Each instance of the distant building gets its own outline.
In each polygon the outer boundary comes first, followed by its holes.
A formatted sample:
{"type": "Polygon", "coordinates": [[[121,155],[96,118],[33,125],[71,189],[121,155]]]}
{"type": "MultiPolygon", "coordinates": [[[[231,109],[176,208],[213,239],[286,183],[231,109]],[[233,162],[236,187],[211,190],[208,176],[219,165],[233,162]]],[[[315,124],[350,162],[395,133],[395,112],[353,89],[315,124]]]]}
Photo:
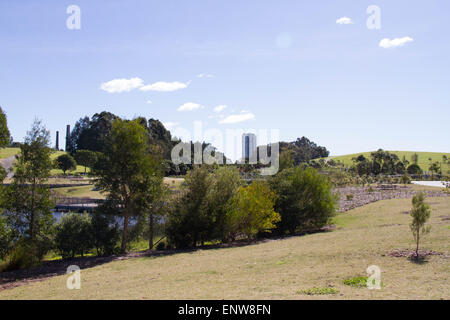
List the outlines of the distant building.
{"type": "Polygon", "coordinates": [[[243,160],[250,159],[256,156],[257,146],[257,142],[256,135],[252,133],[244,133],[242,136],[242,158],[243,160]]]}
{"type": "Polygon", "coordinates": [[[66,141],[65,150],[68,151],[70,142],[70,134],[71,130],[70,129],[70,125],[67,125],[66,128],[66,141]]]}

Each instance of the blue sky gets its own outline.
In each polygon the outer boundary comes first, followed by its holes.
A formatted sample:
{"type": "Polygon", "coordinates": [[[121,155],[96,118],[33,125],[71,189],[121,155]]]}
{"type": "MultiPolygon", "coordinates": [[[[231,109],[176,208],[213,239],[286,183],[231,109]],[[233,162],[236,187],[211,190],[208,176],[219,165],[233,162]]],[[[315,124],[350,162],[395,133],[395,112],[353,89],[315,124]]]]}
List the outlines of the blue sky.
{"type": "Polygon", "coordinates": [[[450,152],[450,81],[449,2],[445,1],[314,1],[194,0],[190,1],[106,0],[53,0],[2,0],[0,6],[0,104],[7,114],[9,127],[15,140],[21,142],[35,117],[41,118],[53,135],[59,129],[64,140],[66,123],[72,125],[81,117],[105,110],[127,118],[138,116],[154,117],[171,126],[193,130],[193,121],[202,121],[203,127],[224,130],[230,128],[279,130],[281,140],[288,141],[304,136],[327,148],[335,155],[378,149],[450,152]],[[81,10],[81,30],[69,30],[66,25],[68,5],[78,5],[81,10]],[[371,30],[366,27],[368,5],[377,5],[381,11],[381,29],[371,30]],[[404,44],[387,48],[380,47],[380,41],[385,38],[399,42],[404,44]],[[351,24],[338,24],[337,20],[344,17],[351,19],[351,24]],[[219,112],[213,111],[216,106],[227,106],[219,112]]]}

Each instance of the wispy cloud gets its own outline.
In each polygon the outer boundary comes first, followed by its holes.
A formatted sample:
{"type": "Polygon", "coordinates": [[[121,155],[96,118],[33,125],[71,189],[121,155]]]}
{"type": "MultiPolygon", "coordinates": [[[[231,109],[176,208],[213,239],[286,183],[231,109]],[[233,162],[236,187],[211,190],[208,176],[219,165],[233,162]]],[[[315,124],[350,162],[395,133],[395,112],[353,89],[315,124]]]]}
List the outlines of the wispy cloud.
{"type": "Polygon", "coordinates": [[[336,23],[339,24],[344,25],[353,24],[353,22],[351,18],[347,17],[342,17],[338,19],[337,18],[336,23]]]}
{"type": "Polygon", "coordinates": [[[414,41],[411,37],[406,36],[406,37],[390,39],[389,38],[385,38],[380,41],[379,46],[383,48],[390,48],[399,47],[405,45],[406,43],[414,41]]]}
{"type": "Polygon", "coordinates": [[[193,111],[198,109],[205,108],[201,105],[196,103],[190,102],[189,102],[180,106],[177,110],[180,111],[193,111]]]}
{"type": "Polygon", "coordinates": [[[227,117],[220,121],[219,122],[219,123],[224,124],[232,124],[246,121],[255,119],[255,115],[252,113],[248,112],[248,113],[235,114],[227,116],[227,117]]]}
{"type": "Polygon", "coordinates": [[[132,90],[143,86],[143,80],[137,77],[129,79],[114,79],[110,81],[101,84],[101,89],[107,92],[112,93],[130,92],[132,90]]]}
{"type": "Polygon", "coordinates": [[[152,101],[151,100],[147,100],[146,103],[148,104],[152,104],[152,101]]]}
{"type": "Polygon", "coordinates": [[[172,82],[167,82],[159,81],[161,82],[156,82],[152,84],[139,87],[141,91],[149,91],[168,92],[175,91],[181,89],[187,88],[190,82],[184,83],[176,81],[172,82]]]}
{"type": "Polygon", "coordinates": [[[212,78],[215,76],[211,74],[201,73],[203,74],[198,74],[197,77],[200,78],[212,78]]]}
{"type": "Polygon", "coordinates": [[[223,110],[227,108],[227,106],[225,105],[219,105],[215,107],[214,108],[213,110],[218,113],[222,112],[223,110]]]}

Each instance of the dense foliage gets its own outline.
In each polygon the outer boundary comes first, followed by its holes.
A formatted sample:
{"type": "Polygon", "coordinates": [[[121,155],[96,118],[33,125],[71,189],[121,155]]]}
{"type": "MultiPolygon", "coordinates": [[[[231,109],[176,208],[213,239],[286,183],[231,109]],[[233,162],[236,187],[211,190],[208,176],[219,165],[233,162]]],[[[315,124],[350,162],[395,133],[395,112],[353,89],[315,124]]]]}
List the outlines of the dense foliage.
{"type": "Polygon", "coordinates": [[[282,234],[288,233],[292,234],[298,231],[305,231],[314,230],[327,224],[335,213],[337,203],[337,199],[332,192],[332,185],[327,177],[320,174],[313,168],[304,168],[295,167],[283,171],[272,178],[270,184],[273,190],[277,193],[278,197],[275,206],[275,210],[281,214],[281,220],[278,225],[278,231],[282,234]]]}

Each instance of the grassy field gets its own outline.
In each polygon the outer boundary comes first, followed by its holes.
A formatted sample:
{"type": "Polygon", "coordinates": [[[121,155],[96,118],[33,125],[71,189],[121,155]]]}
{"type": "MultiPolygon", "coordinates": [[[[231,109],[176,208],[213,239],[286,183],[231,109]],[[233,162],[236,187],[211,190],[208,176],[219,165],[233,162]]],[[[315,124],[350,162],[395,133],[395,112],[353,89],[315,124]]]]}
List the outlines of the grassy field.
{"type": "MultiPolygon", "coordinates": [[[[430,163],[429,158],[431,158],[433,162],[442,162],[442,156],[445,155],[450,159],[450,153],[426,152],[402,151],[390,151],[388,152],[393,153],[398,156],[401,161],[404,155],[411,164],[412,162],[411,158],[414,153],[418,153],[418,163],[422,170],[427,171],[429,167],[430,163]]],[[[331,156],[326,159],[331,159],[338,160],[342,162],[346,165],[352,165],[353,163],[352,158],[356,157],[362,154],[369,159],[371,152],[364,152],[362,153],[358,153],[339,156],[331,156]]],[[[445,168],[450,169],[449,165],[442,167],[445,168]]]]}
{"type": "MultiPolygon", "coordinates": [[[[72,171],[67,171],[66,174],[84,173],[85,171],[85,167],[83,166],[77,165],[77,166],[76,170],[72,171]]],[[[51,159],[54,160],[61,155],[66,154],[66,152],[62,151],[56,151],[51,155],[51,159]]],[[[56,175],[63,174],[63,171],[59,169],[54,169],[52,170],[51,171],[51,175],[56,175]]],[[[88,167],[86,172],[89,172],[90,169],[88,167]]]]}
{"type": "Polygon", "coordinates": [[[53,189],[55,192],[62,196],[67,197],[83,197],[95,199],[104,199],[105,195],[100,193],[99,191],[94,190],[94,185],[88,185],[84,186],[68,187],[61,188],[57,188],[53,189]]]}
{"type": "MultiPolygon", "coordinates": [[[[410,216],[404,213],[411,208],[410,199],[396,199],[377,202],[340,214],[334,219],[337,229],[333,231],[277,240],[270,240],[257,244],[242,247],[202,250],[157,257],[138,258],[111,262],[81,271],[81,290],[67,290],[66,285],[67,276],[60,276],[7,290],[0,291],[0,299],[450,299],[450,263],[445,256],[428,256],[426,262],[418,264],[403,258],[397,258],[386,255],[390,250],[413,248],[414,244],[409,228],[410,216]],[[345,279],[366,275],[366,268],[371,265],[378,265],[381,269],[382,290],[374,290],[355,287],[344,284],[345,279]],[[305,293],[324,293],[311,296],[305,293]]],[[[427,198],[432,208],[431,233],[424,238],[423,247],[448,254],[450,250],[450,221],[444,218],[449,217],[450,198],[427,198]]]]}
{"type": "Polygon", "coordinates": [[[0,151],[0,159],[3,159],[8,158],[15,155],[19,153],[20,149],[21,148],[11,148],[7,147],[9,148],[1,148],[0,151]]]}

